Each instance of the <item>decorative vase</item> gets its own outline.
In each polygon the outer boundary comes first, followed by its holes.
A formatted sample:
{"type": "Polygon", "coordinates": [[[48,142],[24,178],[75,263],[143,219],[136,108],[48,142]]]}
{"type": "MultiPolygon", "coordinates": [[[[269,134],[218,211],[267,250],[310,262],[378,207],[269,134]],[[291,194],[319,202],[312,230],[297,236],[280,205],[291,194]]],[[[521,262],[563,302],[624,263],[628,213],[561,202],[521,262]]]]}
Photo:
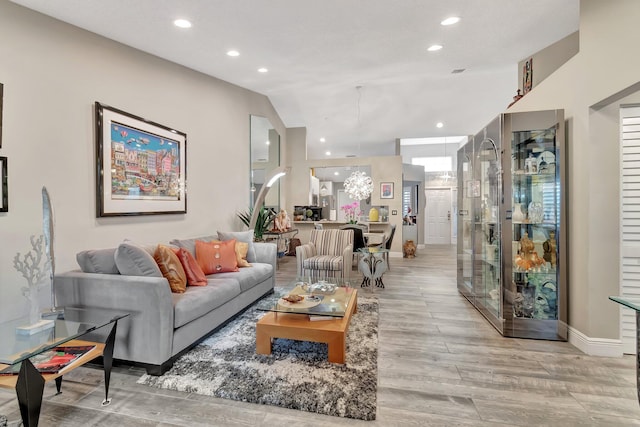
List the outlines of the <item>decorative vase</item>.
{"type": "Polygon", "coordinates": [[[374,207],[372,207],[369,212],[369,221],[372,222],[378,222],[379,220],[379,210],[374,207]]]}
{"type": "Polygon", "coordinates": [[[538,202],[530,202],[528,206],[528,211],[529,219],[531,223],[542,223],[544,216],[544,212],[542,203],[538,202]]]}
{"type": "Polygon", "coordinates": [[[407,239],[403,245],[403,253],[405,258],[415,258],[416,246],[413,240],[407,239]]]}
{"type": "Polygon", "coordinates": [[[512,221],[515,222],[524,222],[526,219],[526,213],[525,213],[521,203],[514,203],[514,205],[512,215],[512,221]]]}

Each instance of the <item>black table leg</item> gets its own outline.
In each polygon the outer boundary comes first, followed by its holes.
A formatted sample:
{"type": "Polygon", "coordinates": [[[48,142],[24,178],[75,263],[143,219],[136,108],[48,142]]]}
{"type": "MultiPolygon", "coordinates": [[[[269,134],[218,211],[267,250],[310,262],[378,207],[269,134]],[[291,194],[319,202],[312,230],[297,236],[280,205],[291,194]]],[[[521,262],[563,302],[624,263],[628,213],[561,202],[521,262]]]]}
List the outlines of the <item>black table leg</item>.
{"type": "Polygon", "coordinates": [[[62,380],[62,376],[55,378],[56,387],[57,391],[56,395],[62,394],[61,393],[61,388],[62,380]]]}
{"type": "Polygon", "coordinates": [[[25,359],[21,365],[16,385],[16,392],[19,404],[22,420],[24,427],[37,427],[39,420],[39,416],[41,408],[45,381],[42,376],[28,359],[25,359]]]}
{"type": "Polygon", "coordinates": [[[109,389],[110,377],[113,361],[113,353],[115,341],[115,337],[117,328],[117,321],[115,321],[107,339],[105,343],[105,346],[103,354],[103,360],[105,380],[105,398],[103,402],[102,401],[102,406],[106,406],[110,404],[112,400],[108,397],[109,389]]]}

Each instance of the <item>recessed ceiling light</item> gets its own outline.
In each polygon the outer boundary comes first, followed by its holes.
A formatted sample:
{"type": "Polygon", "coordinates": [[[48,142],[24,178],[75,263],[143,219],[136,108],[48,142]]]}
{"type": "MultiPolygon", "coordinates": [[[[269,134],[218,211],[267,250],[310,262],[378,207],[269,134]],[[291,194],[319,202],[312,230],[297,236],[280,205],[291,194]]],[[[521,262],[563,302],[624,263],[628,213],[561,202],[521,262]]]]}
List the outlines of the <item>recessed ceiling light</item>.
{"type": "Polygon", "coordinates": [[[268,69],[264,67],[260,68],[257,71],[261,73],[267,73],[268,71],[268,69]]]}
{"type": "Polygon", "coordinates": [[[323,137],[322,137],[318,140],[321,140],[319,141],[323,143],[326,142],[326,139],[323,137]]]}
{"type": "Polygon", "coordinates": [[[337,171],[335,172],[334,173],[335,176],[339,176],[341,174],[337,171]]]}
{"type": "Polygon", "coordinates": [[[185,19],[177,19],[174,21],[174,25],[180,28],[190,28],[192,27],[192,23],[189,21],[185,19]]]}
{"type": "Polygon", "coordinates": [[[266,143],[266,145],[270,145],[270,140],[268,140],[264,143],[266,143]]]}
{"type": "Polygon", "coordinates": [[[427,50],[431,52],[440,50],[444,47],[441,45],[435,44],[431,46],[427,49],[427,50]]]}
{"type": "Polygon", "coordinates": [[[441,25],[446,26],[452,25],[458,23],[460,20],[460,18],[455,16],[451,16],[441,21],[441,25]]]}
{"type": "Polygon", "coordinates": [[[438,122],[436,125],[437,128],[441,128],[443,127],[443,123],[442,122],[438,122]]]}
{"type": "Polygon", "coordinates": [[[235,57],[239,56],[241,54],[236,50],[229,50],[227,53],[228,56],[235,57]]]}
{"type": "Polygon", "coordinates": [[[331,152],[330,151],[326,151],[325,155],[326,154],[328,156],[332,155],[331,154],[331,152]]]}

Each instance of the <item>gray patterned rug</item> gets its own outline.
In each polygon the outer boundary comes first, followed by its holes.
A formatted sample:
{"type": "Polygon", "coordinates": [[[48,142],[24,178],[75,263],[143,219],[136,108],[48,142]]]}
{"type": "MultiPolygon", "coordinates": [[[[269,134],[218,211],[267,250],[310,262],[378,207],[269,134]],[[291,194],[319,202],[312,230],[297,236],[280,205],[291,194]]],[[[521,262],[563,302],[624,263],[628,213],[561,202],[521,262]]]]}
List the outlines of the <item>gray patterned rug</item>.
{"type": "Polygon", "coordinates": [[[358,297],[357,313],[352,317],[347,340],[347,362],[344,366],[327,362],[327,344],[280,339],[273,340],[272,355],[259,355],[255,353],[255,323],[265,313],[250,307],[246,312],[177,360],[172,368],[161,376],[142,375],[138,383],[155,387],[255,403],[272,405],[329,415],[367,420],[374,420],[376,416],[377,387],[378,303],[376,298],[358,297]]]}

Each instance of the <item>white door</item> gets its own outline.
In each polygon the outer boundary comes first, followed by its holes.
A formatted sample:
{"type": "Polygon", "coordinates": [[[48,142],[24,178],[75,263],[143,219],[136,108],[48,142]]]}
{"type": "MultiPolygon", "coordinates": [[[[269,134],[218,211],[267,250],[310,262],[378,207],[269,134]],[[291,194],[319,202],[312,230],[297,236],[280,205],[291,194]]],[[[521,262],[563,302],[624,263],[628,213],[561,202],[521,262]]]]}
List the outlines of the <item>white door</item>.
{"type": "Polygon", "coordinates": [[[425,219],[425,244],[451,244],[451,193],[450,189],[428,189],[424,191],[426,196],[425,219]]]}
{"type": "MultiPolygon", "coordinates": [[[[621,197],[620,210],[621,232],[620,251],[621,255],[620,274],[620,291],[622,296],[640,296],[640,107],[629,107],[620,109],[621,145],[621,197]]],[[[621,311],[621,339],[624,353],[631,354],[636,354],[636,330],[635,311],[624,308],[621,311]]]]}

